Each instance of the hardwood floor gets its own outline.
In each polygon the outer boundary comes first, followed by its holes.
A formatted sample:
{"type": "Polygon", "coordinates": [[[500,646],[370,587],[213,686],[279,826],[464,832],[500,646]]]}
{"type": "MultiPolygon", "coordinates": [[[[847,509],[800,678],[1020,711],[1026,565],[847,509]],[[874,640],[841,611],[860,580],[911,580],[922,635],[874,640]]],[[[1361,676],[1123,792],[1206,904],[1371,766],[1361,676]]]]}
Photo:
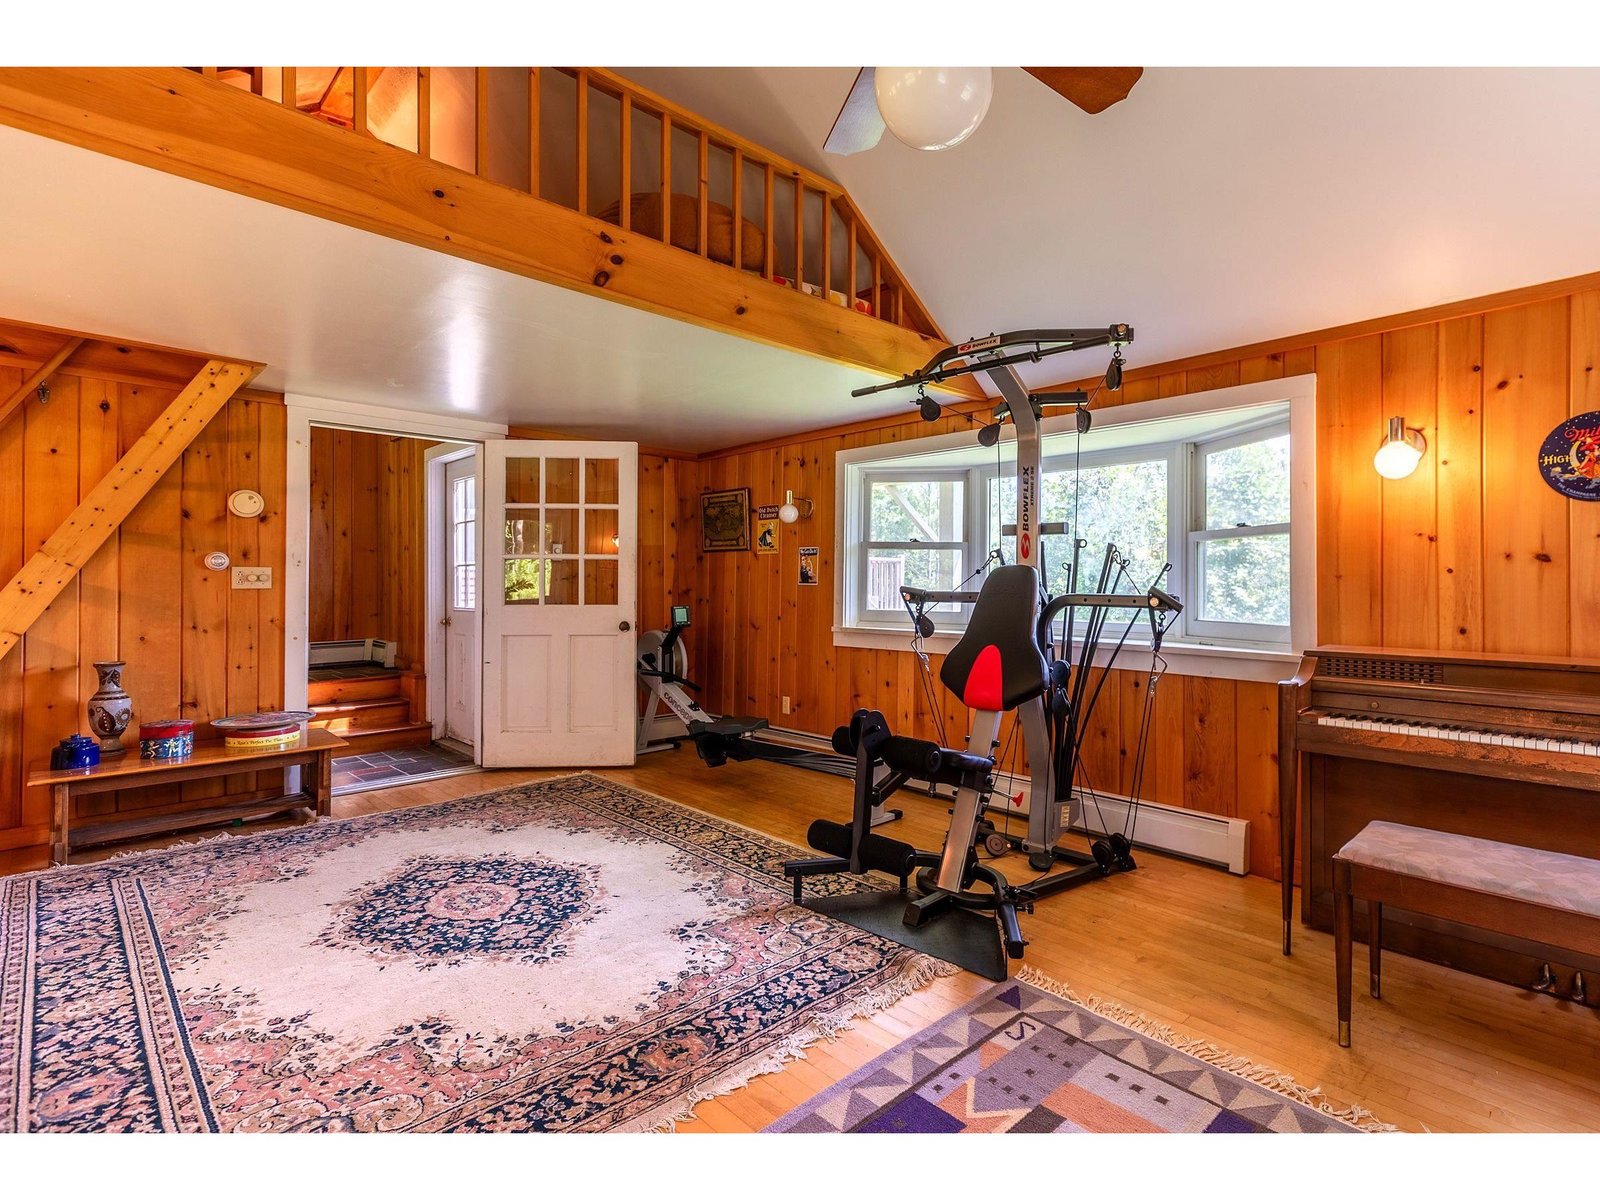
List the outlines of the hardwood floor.
{"type": "MultiPolygon", "coordinates": [[[[1323,1089],[1335,1103],[1357,1103],[1407,1131],[1600,1131],[1600,1012],[1392,954],[1385,958],[1383,1001],[1356,996],[1352,1050],[1335,1044],[1332,938],[1301,927],[1292,959],[1280,955],[1277,885],[1144,852],[1139,871],[1052,898],[1023,920],[1028,963],[1071,985],[1082,996],[1113,1000],[1323,1089]]],[[[816,816],[841,817],[849,808],[849,785],[843,780],[773,764],[743,763],[710,770],[686,750],[649,755],[635,768],[597,772],[803,846],[805,829],[816,816]]],[[[935,983],[732,1094],[702,1103],[681,1132],[749,1131],[761,1127],[981,991],[988,982],[963,973],[935,983]]],[[[335,798],[336,817],[428,803],[558,774],[565,771],[496,771],[335,798]]],[[[905,792],[902,836],[924,846],[937,846],[945,820],[943,805],[905,792]]]]}

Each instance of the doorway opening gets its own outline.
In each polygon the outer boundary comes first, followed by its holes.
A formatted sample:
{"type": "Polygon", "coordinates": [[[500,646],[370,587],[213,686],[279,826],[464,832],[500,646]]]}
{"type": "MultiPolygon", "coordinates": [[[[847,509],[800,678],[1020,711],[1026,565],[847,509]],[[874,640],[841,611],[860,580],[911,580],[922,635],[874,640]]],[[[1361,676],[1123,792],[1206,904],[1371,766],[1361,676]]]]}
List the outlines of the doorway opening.
{"type": "MultiPolygon", "coordinates": [[[[343,795],[478,770],[475,729],[470,721],[450,720],[451,696],[464,685],[450,676],[451,658],[436,659],[434,631],[443,619],[473,631],[476,618],[476,530],[474,506],[478,452],[475,444],[314,423],[310,426],[307,559],[306,698],[313,724],[347,741],[333,765],[333,791],[343,795]],[[435,463],[453,469],[459,482],[454,501],[466,503],[465,522],[448,521],[445,481],[435,479],[435,463]],[[449,526],[449,537],[465,536],[462,554],[439,544],[441,523],[449,526]],[[464,613],[444,606],[454,601],[465,602],[464,613]]],[[[477,709],[470,693],[456,696],[455,705],[477,709]]]]}

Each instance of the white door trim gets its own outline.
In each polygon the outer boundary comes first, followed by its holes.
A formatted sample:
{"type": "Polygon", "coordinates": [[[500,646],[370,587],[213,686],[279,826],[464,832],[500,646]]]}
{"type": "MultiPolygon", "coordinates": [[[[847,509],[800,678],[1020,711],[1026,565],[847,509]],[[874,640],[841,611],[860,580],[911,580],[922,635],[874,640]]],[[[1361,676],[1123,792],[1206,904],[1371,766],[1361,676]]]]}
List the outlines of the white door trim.
{"type": "Polygon", "coordinates": [[[284,649],[284,702],[287,709],[304,709],[307,705],[307,659],[309,636],[309,526],[311,430],[314,425],[362,432],[440,438],[476,444],[506,436],[507,426],[447,415],[421,413],[296,394],[285,394],[287,434],[284,515],[286,552],[283,574],[285,624],[284,649]]]}
{"type": "MultiPolygon", "coordinates": [[[[429,631],[426,648],[428,715],[435,739],[444,736],[447,723],[446,704],[440,702],[441,693],[434,683],[447,680],[447,634],[442,621],[451,584],[447,545],[449,539],[447,467],[452,463],[469,456],[474,457],[476,486],[481,497],[483,486],[483,457],[480,445],[441,446],[430,447],[425,453],[427,477],[427,502],[428,574],[426,616],[429,631]]],[[[477,746],[481,740],[481,703],[475,700],[473,727],[474,759],[478,758],[477,746]]],[[[475,696],[481,698],[481,665],[478,654],[472,656],[472,686],[475,696]]],[[[482,604],[480,600],[474,615],[476,644],[482,644],[482,604]]],[[[480,521],[478,555],[480,563],[482,558],[482,525],[480,521]]]]}

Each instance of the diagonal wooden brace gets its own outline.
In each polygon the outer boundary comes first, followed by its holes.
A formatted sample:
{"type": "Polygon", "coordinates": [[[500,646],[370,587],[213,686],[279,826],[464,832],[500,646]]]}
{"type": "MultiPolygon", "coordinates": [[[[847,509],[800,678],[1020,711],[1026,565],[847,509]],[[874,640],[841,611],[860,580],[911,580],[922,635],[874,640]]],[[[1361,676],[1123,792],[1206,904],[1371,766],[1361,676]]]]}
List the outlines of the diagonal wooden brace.
{"type": "Polygon", "coordinates": [[[196,436],[238,390],[248,384],[262,368],[258,365],[211,359],[0,592],[0,659],[5,656],[184,452],[196,436]]]}

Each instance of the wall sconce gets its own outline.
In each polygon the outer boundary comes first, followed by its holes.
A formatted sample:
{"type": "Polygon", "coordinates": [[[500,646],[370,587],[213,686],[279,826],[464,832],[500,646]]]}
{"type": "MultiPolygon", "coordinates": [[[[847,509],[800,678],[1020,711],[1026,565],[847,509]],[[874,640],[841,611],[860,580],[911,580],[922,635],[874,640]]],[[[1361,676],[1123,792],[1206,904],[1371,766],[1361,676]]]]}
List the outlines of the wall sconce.
{"type": "Polygon", "coordinates": [[[1396,416],[1390,419],[1386,436],[1375,453],[1373,461],[1374,467],[1382,477],[1396,480],[1410,476],[1415,470],[1426,449],[1426,441],[1420,430],[1406,427],[1403,417],[1396,416]]]}
{"type": "Polygon", "coordinates": [[[787,490],[785,503],[780,507],[778,515],[781,522],[787,524],[793,524],[801,518],[809,518],[813,515],[814,507],[813,503],[810,499],[802,498],[797,501],[792,490],[787,490]]]}

